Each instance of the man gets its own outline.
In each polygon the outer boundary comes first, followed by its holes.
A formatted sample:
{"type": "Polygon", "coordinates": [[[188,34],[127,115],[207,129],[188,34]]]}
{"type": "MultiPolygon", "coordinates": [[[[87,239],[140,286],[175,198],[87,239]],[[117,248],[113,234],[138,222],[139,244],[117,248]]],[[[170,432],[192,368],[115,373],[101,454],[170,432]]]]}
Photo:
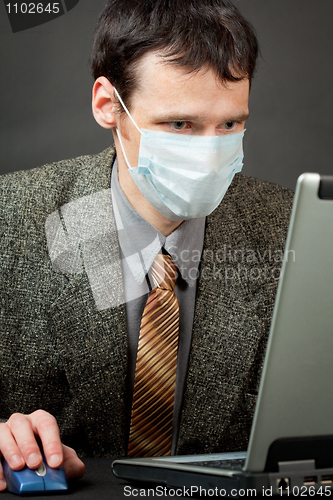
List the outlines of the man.
{"type": "MultiPolygon", "coordinates": [[[[92,60],[95,82],[93,92],[93,113],[99,125],[112,130],[115,146],[96,156],[66,161],[30,171],[7,175],[2,180],[2,297],[0,351],[2,371],[0,381],[0,451],[14,470],[41,464],[40,443],[51,467],[64,463],[68,477],[80,477],[85,469],[72,447],[84,456],[119,456],[127,454],[141,319],[151,288],[151,265],[159,253],[173,258],[178,274],[175,291],[179,305],[179,332],[178,359],[170,453],[188,453],[242,449],[246,448],[271,316],[290,211],[291,194],[282,188],[238,175],[226,193],[234,174],[241,169],[241,143],[248,114],[248,96],[257,54],[257,42],[250,26],[228,0],[137,1],[109,0],[97,24],[92,60]]],[[[6,488],[0,469],[0,489],[6,488]]]]}

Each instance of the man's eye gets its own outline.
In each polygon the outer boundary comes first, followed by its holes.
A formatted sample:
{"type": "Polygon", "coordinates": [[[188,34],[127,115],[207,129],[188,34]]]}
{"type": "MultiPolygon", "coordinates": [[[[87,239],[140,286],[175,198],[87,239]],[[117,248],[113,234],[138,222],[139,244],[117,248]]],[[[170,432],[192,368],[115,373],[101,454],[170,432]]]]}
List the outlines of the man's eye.
{"type": "Polygon", "coordinates": [[[179,131],[185,128],[186,126],[186,121],[174,121],[176,122],[171,122],[169,123],[172,128],[177,131],[179,131]]]}
{"type": "Polygon", "coordinates": [[[236,122],[228,122],[225,124],[225,128],[228,130],[232,130],[236,125],[236,122]]]}

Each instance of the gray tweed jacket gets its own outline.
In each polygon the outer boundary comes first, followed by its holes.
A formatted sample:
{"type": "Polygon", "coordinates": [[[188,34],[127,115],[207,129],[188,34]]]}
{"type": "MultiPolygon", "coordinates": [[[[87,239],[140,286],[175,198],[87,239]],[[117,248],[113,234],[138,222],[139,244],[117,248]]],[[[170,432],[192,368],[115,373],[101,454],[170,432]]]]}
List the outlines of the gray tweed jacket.
{"type": "MultiPolygon", "coordinates": [[[[46,242],[45,223],[49,215],[71,201],[109,188],[115,149],[111,148],[95,156],[87,156],[52,164],[41,168],[9,174],[1,178],[1,241],[0,388],[0,419],[5,420],[14,412],[29,413],[41,407],[57,418],[64,442],[86,456],[125,456],[126,450],[129,411],[127,368],[127,341],[125,307],[121,305],[98,310],[85,268],[84,255],[81,253],[81,272],[62,272],[52,266],[46,242]]],[[[177,452],[182,454],[246,449],[273,306],[290,213],[292,193],[286,189],[237,174],[220,206],[207,219],[203,254],[198,285],[192,342],[177,452]]],[[[110,245],[114,263],[111,279],[113,290],[123,290],[117,238],[113,230],[110,245]]],[[[107,222],[115,229],[112,211],[107,222]]]]}

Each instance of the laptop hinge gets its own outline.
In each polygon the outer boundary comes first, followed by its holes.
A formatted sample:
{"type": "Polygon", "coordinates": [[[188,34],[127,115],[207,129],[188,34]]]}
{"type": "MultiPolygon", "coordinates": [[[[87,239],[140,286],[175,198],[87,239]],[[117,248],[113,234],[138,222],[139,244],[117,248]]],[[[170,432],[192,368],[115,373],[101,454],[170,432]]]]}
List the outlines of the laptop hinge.
{"type": "Polygon", "coordinates": [[[286,462],[289,464],[294,463],[301,463],[304,465],[308,462],[314,462],[317,469],[332,468],[333,466],[333,435],[326,435],[322,436],[312,436],[289,438],[280,438],[274,441],[270,446],[267,455],[265,468],[265,472],[278,472],[280,465],[286,462]]]}
{"type": "Polygon", "coordinates": [[[333,200],[333,176],[329,176],[321,175],[320,177],[320,181],[318,195],[320,199],[327,200],[333,200]]]}
{"type": "Polygon", "coordinates": [[[286,461],[278,462],[279,473],[280,472],[300,471],[313,470],[315,469],[315,460],[299,460],[295,461],[286,461]]]}

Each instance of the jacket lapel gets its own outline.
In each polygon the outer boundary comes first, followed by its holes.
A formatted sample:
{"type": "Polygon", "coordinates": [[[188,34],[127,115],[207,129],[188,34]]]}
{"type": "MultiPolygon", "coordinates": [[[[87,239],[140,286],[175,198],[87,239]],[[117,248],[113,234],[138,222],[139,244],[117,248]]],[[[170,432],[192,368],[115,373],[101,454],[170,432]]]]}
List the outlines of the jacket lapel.
{"type": "MultiPolygon", "coordinates": [[[[186,387],[184,398],[177,454],[205,453],[216,451],[224,451],[223,436],[227,434],[232,442],[232,429],[227,429],[233,418],[239,418],[235,413],[247,391],[256,355],[261,350],[257,347],[261,340],[262,332],[267,332],[267,325],[261,325],[260,315],[262,282],[257,284],[257,295],[256,286],[252,281],[249,289],[249,281],[237,276],[238,269],[236,264],[229,261],[226,253],[230,249],[247,247],[246,241],[238,234],[236,228],[228,227],[228,223],[223,224],[223,217],[208,216],[198,287],[190,356],[186,387]]],[[[225,203],[223,209],[227,210],[225,203]]]]}
{"type": "Polygon", "coordinates": [[[59,215],[53,218],[53,224],[61,220],[61,224],[49,234],[55,235],[50,253],[57,259],[52,263],[68,276],[68,285],[52,307],[52,319],[63,364],[72,393],[75,410],[81,421],[93,450],[101,454],[118,455],[120,449],[122,456],[126,454],[125,445],[126,441],[128,410],[127,393],[127,341],[126,318],[123,294],[122,272],[116,228],[111,204],[110,185],[110,156],[103,154],[98,156],[91,170],[91,180],[87,179],[86,185],[77,188],[73,199],[60,208],[59,215]]]}
{"type": "MultiPolygon", "coordinates": [[[[63,364],[72,393],[77,414],[80,416],[92,448],[102,454],[119,455],[119,450],[123,450],[120,454],[126,454],[124,447],[126,440],[126,417],[128,410],[126,398],[127,390],[127,341],[125,311],[124,305],[100,311],[96,307],[89,280],[86,273],[70,280],[68,286],[59,299],[53,306],[53,324],[58,337],[59,350],[62,357],[63,364]]],[[[115,286],[121,286],[115,274],[115,286]]]]}

